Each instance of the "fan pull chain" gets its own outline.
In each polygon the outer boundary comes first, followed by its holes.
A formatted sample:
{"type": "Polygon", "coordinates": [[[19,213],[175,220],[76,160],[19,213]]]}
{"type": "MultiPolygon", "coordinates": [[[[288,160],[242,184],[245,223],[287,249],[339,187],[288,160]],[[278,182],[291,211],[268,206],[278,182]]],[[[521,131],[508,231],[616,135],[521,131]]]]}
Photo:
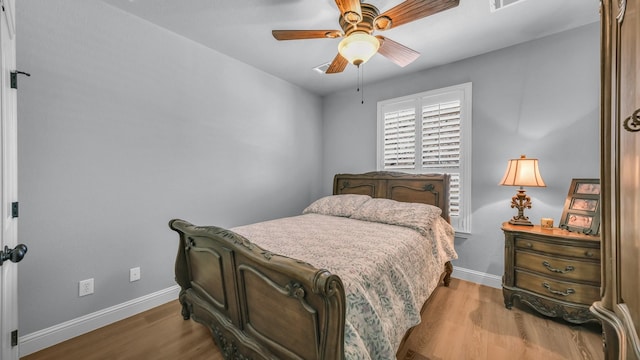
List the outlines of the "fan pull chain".
{"type": "Polygon", "coordinates": [[[361,74],[360,78],[362,91],[361,92],[361,104],[364,104],[364,69],[364,65],[361,69],[361,74]]]}
{"type": "Polygon", "coordinates": [[[364,77],[363,66],[357,65],[357,92],[361,92],[361,104],[364,104],[364,77]],[[362,87],[362,92],[361,90],[362,87]]]}

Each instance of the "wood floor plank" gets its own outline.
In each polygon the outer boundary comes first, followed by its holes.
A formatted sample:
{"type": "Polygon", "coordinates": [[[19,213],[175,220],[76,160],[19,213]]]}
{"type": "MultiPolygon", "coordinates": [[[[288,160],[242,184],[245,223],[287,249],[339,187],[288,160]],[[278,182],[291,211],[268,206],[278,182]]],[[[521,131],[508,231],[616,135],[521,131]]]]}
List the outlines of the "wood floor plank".
{"type": "MultiPolygon", "coordinates": [[[[517,302],[512,310],[505,309],[500,290],[452,278],[450,288],[439,287],[423,310],[422,321],[412,332],[398,353],[398,359],[407,360],[539,360],[603,360],[604,356],[602,351],[601,330],[598,324],[575,325],[541,316],[517,302]]],[[[74,359],[92,360],[115,359],[119,360],[148,359],[193,359],[222,360],[222,356],[208,330],[203,326],[191,320],[185,321],[181,318],[179,302],[174,301],[22,358],[22,360],[68,360],[74,359]]]]}

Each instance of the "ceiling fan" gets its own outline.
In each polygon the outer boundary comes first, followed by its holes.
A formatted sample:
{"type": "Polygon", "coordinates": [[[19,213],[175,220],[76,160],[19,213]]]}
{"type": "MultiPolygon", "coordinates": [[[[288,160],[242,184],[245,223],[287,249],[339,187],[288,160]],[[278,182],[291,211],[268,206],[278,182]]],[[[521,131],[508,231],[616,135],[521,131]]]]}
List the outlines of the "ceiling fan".
{"type": "Polygon", "coordinates": [[[377,52],[384,56],[401,67],[408,65],[419,57],[420,53],[381,35],[372,36],[374,30],[382,31],[394,28],[399,26],[454,7],[458,6],[460,0],[406,0],[398,5],[382,13],[373,5],[355,0],[335,0],[340,12],[339,23],[342,30],[273,30],[272,34],[276,40],[294,40],[324,38],[334,38],[345,37],[338,45],[338,53],[325,73],[340,73],[345,69],[348,63],[358,66],[366,62],[377,52]]]}

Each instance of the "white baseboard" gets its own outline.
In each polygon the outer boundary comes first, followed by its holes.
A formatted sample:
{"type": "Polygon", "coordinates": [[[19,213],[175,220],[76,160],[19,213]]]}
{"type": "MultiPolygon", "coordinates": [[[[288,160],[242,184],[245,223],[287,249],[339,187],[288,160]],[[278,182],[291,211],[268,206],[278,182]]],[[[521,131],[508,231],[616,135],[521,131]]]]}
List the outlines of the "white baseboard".
{"type": "Polygon", "coordinates": [[[502,289],[502,280],[501,276],[479,272],[474,270],[467,269],[454,266],[454,270],[452,274],[452,277],[463,280],[495,288],[502,289]]]}
{"type": "MultiPolygon", "coordinates": [[[[19,337],[20,351],[20,357],[25,356],[54,345],[137,314],[166,303],[178,299],[180,287],[176,285],[151,294],[105,309],[29,334],[19,337]]],[[[501,277],[455,266],[452,277],[496,288],[501,288],[501,277]]]]}
{"type": "Polygon", "coordinates": [[[86,333],[145,311],[174,300],[178,299],[180,288],[178,284],[151,294],[128,301],[60,324],[19,337],[19,353],[21,357],[28,355],[43,349],[86,333]]]}

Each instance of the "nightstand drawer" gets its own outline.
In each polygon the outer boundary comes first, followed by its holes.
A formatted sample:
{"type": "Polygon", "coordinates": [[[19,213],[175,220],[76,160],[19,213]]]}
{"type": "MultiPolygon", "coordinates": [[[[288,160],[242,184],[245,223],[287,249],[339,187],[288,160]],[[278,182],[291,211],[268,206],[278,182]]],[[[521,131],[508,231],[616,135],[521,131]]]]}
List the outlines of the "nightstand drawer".
{"type": "Polygon", "coordinates": [[[525,252],[517,250],[515,256],[515,267],[527,269],[547,275],[552,276],[560,280],[576,280],[592,282],[595,284],[600,284],[600,263],[576,260],[572,260],[525,252]]]}
{"type": "Polygon", "coordinates": [[[577,246],[569,246],[538,241],[526,238],[519,237],[515,239],[515,245],[516,249],[522,249],[531,250],[565,256],[588,259],[600,259],[600,250],[596,248],[583,247],[577,246]]]}
{"type": "Polygon", "coordinates": [[[553,280],[545,277],[516,270],[515,282],[517,287],[523,289],[531,291],[549,297],[569,302],[589,305],[600,298],[600,287],[553,280]]]}

